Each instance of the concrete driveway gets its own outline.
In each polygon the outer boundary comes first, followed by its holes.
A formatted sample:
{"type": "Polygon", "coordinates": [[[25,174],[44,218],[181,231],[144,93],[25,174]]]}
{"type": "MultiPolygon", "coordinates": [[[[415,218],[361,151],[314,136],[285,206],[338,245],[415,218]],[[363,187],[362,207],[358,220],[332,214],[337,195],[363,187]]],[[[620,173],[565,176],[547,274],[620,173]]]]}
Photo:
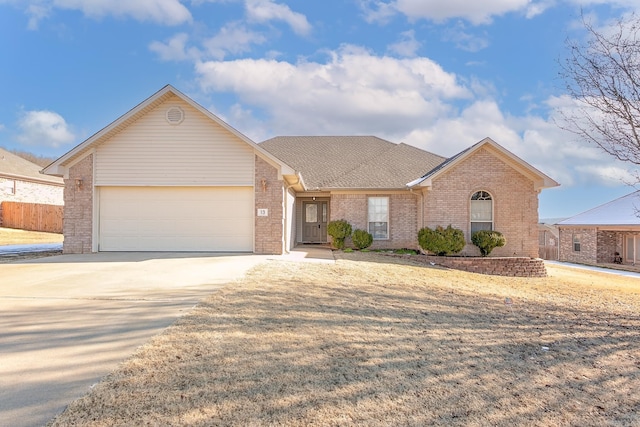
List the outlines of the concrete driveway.
{"type": "Polygon", "coordinates": [[[101,253],[82,255],[65,255],[0,265],[0,426],[42,426],[65,408],[67,404],[85,394],[90,388],[150,338],[160,332],[193,307],[199,300],[223,286],[243,277],[247,270],[268,258],[263,256],[246,255],[146,253],[101,253]]]}

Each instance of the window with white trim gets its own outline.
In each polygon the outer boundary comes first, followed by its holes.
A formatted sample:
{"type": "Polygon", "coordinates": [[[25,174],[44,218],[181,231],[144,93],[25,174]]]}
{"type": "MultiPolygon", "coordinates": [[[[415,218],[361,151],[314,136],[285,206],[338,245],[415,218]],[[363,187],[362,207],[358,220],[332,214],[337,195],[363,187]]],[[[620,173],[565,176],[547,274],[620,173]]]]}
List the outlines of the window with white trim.
{"type": "Polygon", "coordinates": [[[389,197],[368,197],[368,232],[372,235],[374,240],[384,240],[389,238],[389,197]]]}
{"type": "Polygon", "coordinates": [[[580,252],[581,250],[581,234],[573,234],[573,239],[572,237],[573,243],[573,251],[576,252],[580,252]]]}
{"type": "Polygon", "coordinates": [[[492,197],[487,191],[478,191],[473,194],[471,198],[470,211],[471,235],[476,232],[482,230],[493,230],[493,202],[492,197]]]}

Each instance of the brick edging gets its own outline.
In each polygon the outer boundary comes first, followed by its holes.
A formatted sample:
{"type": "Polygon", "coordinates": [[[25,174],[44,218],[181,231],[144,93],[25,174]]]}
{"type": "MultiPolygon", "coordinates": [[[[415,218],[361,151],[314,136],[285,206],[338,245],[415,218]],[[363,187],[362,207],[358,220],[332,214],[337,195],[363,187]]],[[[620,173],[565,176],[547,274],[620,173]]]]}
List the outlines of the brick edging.
{"type": "Polygon", "coordinates": [[[539,258],[519,257],[449,257],[422,255],[408,255],[386,254],[385,255],[404,258],[423,263],[433,264],[453,269],[488,275],[493,275],[513,277],[547,277],[547,271],[543,260],[539,258]]]}

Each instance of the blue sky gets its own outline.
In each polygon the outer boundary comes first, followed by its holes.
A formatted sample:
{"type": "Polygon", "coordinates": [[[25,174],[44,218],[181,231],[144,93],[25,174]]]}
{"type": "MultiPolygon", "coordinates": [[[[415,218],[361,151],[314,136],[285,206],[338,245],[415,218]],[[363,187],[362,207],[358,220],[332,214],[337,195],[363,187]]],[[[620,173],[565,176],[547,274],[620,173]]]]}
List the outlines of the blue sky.
{"type": "Polygon", "coordinates": [[[634,190],[623,183],[631,181],[631,165],[620,163],[559,129],[555,122],[563,108],[571,108],[571,101],[564,97],[557,64],[565,53],[565,40],[585,37],[580,22],[581,11],[599,28],[605,28],[612,20],[640,8],[640,0],[487,0],[472,2],[465,0],[286,0],[0,0],[0,146],[47,155],[60,155],[104,127],[169,82],[257,142],[279,135],[371,134],[397,142],[405,142],[447,157],[488,136],[563,184],[540,195],[540,217],[568,217],[634,190]]]}

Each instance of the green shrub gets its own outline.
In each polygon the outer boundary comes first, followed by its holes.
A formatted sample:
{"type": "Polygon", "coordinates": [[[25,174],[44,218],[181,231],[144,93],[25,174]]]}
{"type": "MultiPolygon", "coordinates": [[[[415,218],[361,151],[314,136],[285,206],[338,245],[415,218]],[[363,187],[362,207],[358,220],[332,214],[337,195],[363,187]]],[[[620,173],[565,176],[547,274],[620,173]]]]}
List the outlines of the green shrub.
{"type": "Polygon", "coordinates": [[[482,256],[488,256],[494,248],[503,246],[506,244],[506,240],[504,236],[500,232],[496,231],[488,230],[481,230],[474,233],[473,234],[471,239],[473,244],[477,246],[480,250],[482,256]]]}
{"type": "Polygon", "coordinates": [[[434,230],[427,227],[420,229],[418,235],[418,242],[421,248],[440,256],[458,253],[464,248],[465,244],[464,234],[463,234],[462,230],[453,228],[450,224],[446,229],[438,225],[434,230]]]}
{"type": "Polygon", "coordinates": [[[365,230],[357,229],[353,231],[352,237],[352,241],[355,247],[360,250],[368,248],[373,242],[373,236],[365,230]]]}
{"type": "Polygon", "coordinates": [[[333,245],[338,249],[344,249],[345,244],[344,243],[345,239],[351,235],[352,229],[351,225],[345,220],[335,220],[328,223],[327,230],[328,234],[332,237],[333,241],[333,245]]]}

